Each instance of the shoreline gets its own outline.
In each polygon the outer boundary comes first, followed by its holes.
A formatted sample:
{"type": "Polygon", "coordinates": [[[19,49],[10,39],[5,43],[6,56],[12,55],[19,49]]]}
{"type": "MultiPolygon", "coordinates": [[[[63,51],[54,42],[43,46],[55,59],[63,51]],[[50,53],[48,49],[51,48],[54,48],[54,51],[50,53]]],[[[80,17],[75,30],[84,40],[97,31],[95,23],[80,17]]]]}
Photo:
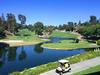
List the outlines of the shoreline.
{"type": "Polygon", "coordinates": [[[22,46],[29,45],[33,45],[38,44],[45,41],[42,40],[40,41],[36,41],[32,40],[34,41],[29,41],[17,40],[0,40],[1,43],[4,43],[9,44],[10,47],[22,46]]]}
{"type": "Polygon", "coordinates": [[[98,48],[100,46],[91,47],[87,47],[81,48],[83,47],[77,48],[54,48],[41,46],[42,48],[49,49],[62,50],[72,50],[76,49],[74,50],[78,49],[91,48],[98,48]]]}
{"type": "Polygon", "coordinates": [[[70,50],[77,49],[90,48],[95,48],[100,47],[99,45],[92,43],[86,43],[85,41],[81,41],[81,42],[77,44],[78,43],[74,44],[76,43],[72,43],[68,42],[68,44],[65,39],[65,42],[61,43],[52,43],[42,44],[41,47],[44,48],[49,49],[62,50],[70,50]],[[75,46],[72,46],[73,45],[75,46]],[[82,46],[79,46],[80,45],[82,46]]]}
{"type": "MultiPolygon", "coordinates": [[[[22,46],[31,45],[35,45],[49,40],[42,40],[42,39],[39,41],[34,41],[36,40],[31,41],[27,41],[19,40],[0,40],[0,42],[4,43],[9,44],[10,47],[22,46]]],[[[40,46],[43,48],[49,49],[62,50],[70,50],[77,49],[81,49],[82,47],[78,48],[56,48],[50,47],[46,47],[42,45],[40,46]]],[[[91,45],[91,47],[84,47],[82,48],[89,48],[100,47],[96,45],[94,46],[91,45]]]]}

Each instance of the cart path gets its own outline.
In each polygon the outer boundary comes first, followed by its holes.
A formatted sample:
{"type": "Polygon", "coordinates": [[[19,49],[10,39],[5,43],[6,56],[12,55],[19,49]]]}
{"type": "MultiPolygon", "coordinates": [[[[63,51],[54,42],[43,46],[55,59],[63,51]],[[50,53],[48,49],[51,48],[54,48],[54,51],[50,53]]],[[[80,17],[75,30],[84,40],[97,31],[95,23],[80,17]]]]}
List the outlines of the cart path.
{"type": "MultiPolygon", "coordinates": [[[[86,60],[82,62],[76,63],[71,65],[71,70],[72,68],[71,72],[65,73],[62,75],[72,75],[74,73],[84,70],[97,65],[100,65],[100,56],[95,58],[87,60],[86,60]]],[[[41,74],[39,75],[60,75],[55,72],[55,69],[41,74]]]]}

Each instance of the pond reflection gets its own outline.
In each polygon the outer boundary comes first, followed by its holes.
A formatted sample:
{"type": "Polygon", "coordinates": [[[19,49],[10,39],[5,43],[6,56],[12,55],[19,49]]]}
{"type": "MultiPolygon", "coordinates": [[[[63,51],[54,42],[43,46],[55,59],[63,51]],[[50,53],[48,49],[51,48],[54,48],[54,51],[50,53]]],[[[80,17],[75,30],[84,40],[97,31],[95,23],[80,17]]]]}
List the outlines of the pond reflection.
{"type": "Polygon", "coordinates": [[[29,68],[37,66],[43,64],[47,64],[45,63],[56,61],[63,58],[68,57],[73,55],[78,54],[85,52],[84,49],[76,50],[70,50],[72,51],[68,50],[62,50],[60,51],[48,49],[44,49],[40,47],[41,44],[37,45],[23,46],[15,47],[11,47],[6,50],[5,48],[1,48],[0,46],[0,75],[8,75],[8,73],[16,71],[21,71],[25,69],[25,68],[29,68]]]}
{"type": "Polygon", "coordinates": [[[43,53],[43,47],[42,49],[41,44],[38,44],[34,47],[34,51],[37,53],[43,53]]]}
{"type": "Polygon", "coordinates": [[[16,53],[17,47],[12,47],[8,50],[7,57],[8,61],[12,61],[16,60],[16,53]]]}
{"type": "Polygon", "coordinates": [[[4,65],[5,57],[7,50],[6,51],[5,47],[9,45],[5,44],[1,45],[1,44],[0,42],[1,47],[0,45],[0,67],[2,67],[4,65]],[[3,48],[3,47],[4,47],[5,48],[3,48]],[[5,49],[5,50],[4,51],[4,49],[5,49]]]}
{"type": "Polygon", "coordinates": [[[22,49],[20,54],[19,55],[19,61],[21,61],[25,59],[26,57],[27,56],[23,46],[22,45],[22,49]]]}
{"type": "MultiPolygon", "coordinates": [[[[57,61],[63,58],[64,58],[78,54],[84,53],[85,52],[89,50],[87,49],[88,50],[84,49],[68,50],[62,50],[46,49],[39,46],[43,43],[36,45],[23,46],[15,47],[10,47],[3,45],[5,44],[1,45],[0,46],[0,75],[9,75],[7,74],[15,71],[21,71],[25,69],[25,68],[29,68],[34,67],[39,65],[49,63],[47,62],[52,62],[57,61]]],[[[54,42],[59,42],[59,40],[62,40],[58,38],[57,37],[57,41],[55,40],[54,42]]]]}

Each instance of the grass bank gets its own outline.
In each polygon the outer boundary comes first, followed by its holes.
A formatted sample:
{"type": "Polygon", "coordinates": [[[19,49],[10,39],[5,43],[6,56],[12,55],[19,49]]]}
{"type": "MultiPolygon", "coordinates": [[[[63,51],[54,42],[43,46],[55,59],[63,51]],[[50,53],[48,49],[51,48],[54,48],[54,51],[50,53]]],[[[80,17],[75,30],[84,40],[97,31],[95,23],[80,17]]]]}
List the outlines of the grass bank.
{"type": "Polygon", "coordinates": [[[9,36],[4,39],[0,39],[3,41],[7,41],[5,42],[7,43],[11,46],[17,46],[28,45],[37,44],[48,40],[42,40],[41,38],[37,38],[39,37],[33,33],[31,36],[9,36]],[[13,40],[17,41],[15,40],[23,41],[21,42],[6,42],[8,41],[10,40],[13,41],[11,40],[15,41],[13,40]]]}
{"type": "Polygon", "coordinates": [[[90,68],[77,73],[73,74],[74,75],[99,75],[100,73],[100,65],[96,65],[98,66],[92,67],[90,68]]]}
{"type": "MultiPolygon", "coordinates": [[[[9,75],[39,75],[41,73],[54,69],[58,67],[59,65],[59,63],[57,62],[50,62],[50,63],[38,66],[33,68],[27,69],[23,70],[25,71],[19,72],[14,72],[9,75]]],[[[78,55],[67,58],[64,58],[68,60],[69,60],[71,64],[72,64],[83,61],[89,59],[94,58],[98,56],[100,56],[100,50],[96,51],[90,51],[83,54],[78,55]]]]}
{"type": "Polygon", "coordinates": [[[84,48],[88,48],[93,47],[93,43],[90,43],[86,41],[81,41],[78,43],[76,43],[72,40],[64,40],[62,41],[61,41],[57,43],[53,43],[43,44],[42,47],[44,48],[55,49],[59,49],[57,50],[61,49],[66,50],[73,49],[84,48]]]}
{"type": "Polygon", "coordinates": [[[70,32],[66,32],[54,31],[51,35],[51,37],[57,37],[70,38],[77,38],[78,36],[77,35],[70,32]]]}

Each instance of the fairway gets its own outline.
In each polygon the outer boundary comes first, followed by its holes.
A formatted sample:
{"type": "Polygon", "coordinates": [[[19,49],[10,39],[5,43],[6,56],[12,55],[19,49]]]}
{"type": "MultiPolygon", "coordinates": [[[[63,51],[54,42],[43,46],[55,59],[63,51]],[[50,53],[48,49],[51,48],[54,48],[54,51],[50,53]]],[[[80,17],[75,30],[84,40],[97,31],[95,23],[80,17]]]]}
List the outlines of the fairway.
{"type": "Polygon", "coordinates": [[[83,48],[87,48],[92,47],[92,43],[88,43],[87,41],[81,41],[78,43],[76,43],[72,40],[65,40],[61,41],[57,43],[53,43],[43,44],[42,47],[44,48],[55,49],[59,50],[60,49],[66,50],[73,49],[83,48]]]}
{"type": "Polygon", "coordinates": [[[64,32],[58,31],[54,31],[51,35],[51,37],[60,37],[67,38],[65,37],[70,38],[75,38],[79,37],[71,32],[64,32]]]}

